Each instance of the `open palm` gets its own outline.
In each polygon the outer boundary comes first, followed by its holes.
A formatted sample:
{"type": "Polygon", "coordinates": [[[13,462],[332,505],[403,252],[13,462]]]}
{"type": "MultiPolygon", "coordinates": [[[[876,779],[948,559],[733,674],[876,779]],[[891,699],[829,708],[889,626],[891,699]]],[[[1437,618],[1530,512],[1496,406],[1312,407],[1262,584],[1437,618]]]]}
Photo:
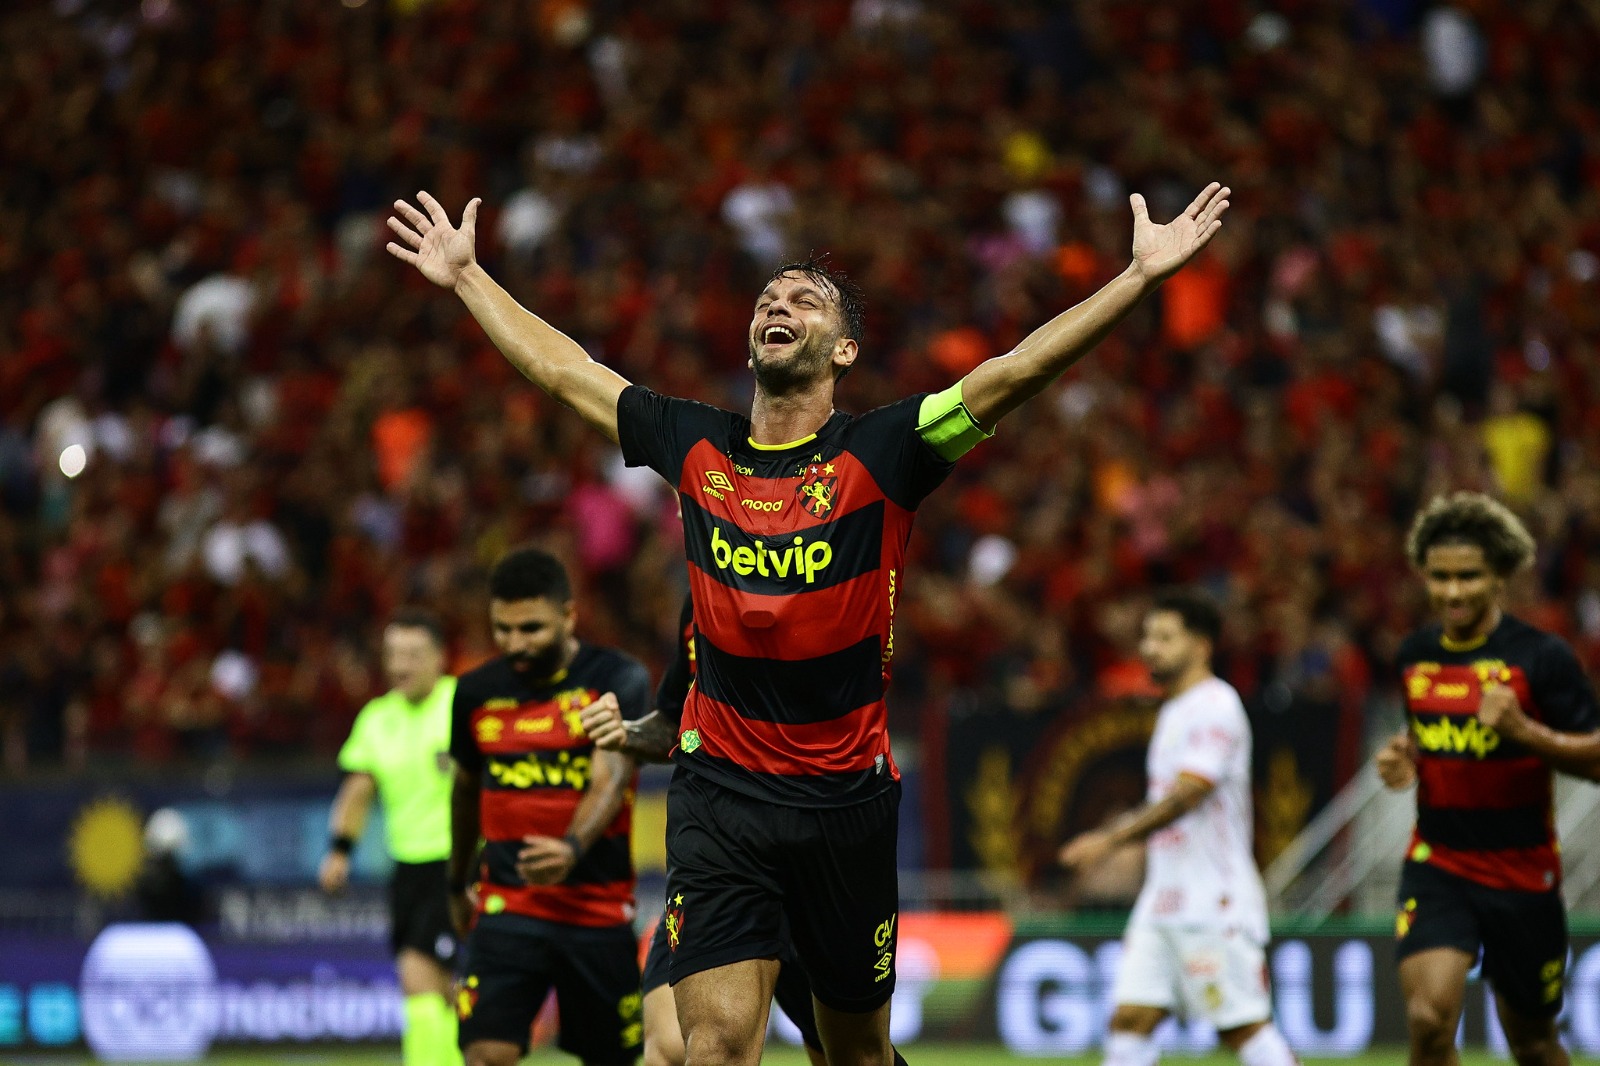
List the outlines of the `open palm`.
{"type": "Polygon", "coordinates": [[[442,287],[453,289],[463,271],[475,262],[475,230],[480,199],[474,197],[465,207],[459,229],[453,227],[445,210],[431,194],[422,190],[417,197],[426,214],[401,199],[394,202],[394,207],[399,217],[391,216],[387,224],[402,243],[390,242],[385,246],[388,252],[404,262],[416,266],[427,279],[442,287]]]}
{"type": "Polygon", "coordinates": [[[1133,259],[1140,272],[1150,281],[1160,281],[1174,273],[1198,253],[1222,227],[1221,217],[1229,206],[1230,189],[1212,181],[1194,200],[1183,213],[1166,225],[1155,224],[1150,220],[1143,195],[1134,194],[1129,198],[1135,221],[1133,240],[1133,259]]]}

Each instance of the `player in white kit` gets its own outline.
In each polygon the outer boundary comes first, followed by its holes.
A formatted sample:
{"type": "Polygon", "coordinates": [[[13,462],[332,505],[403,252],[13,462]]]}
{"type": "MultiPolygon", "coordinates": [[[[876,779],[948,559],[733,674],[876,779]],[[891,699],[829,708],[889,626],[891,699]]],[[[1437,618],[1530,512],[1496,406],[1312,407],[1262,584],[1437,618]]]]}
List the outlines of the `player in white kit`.
{"type": "Polygon", "coordinates": [[[1147,754],[1148,791],[1144,805],[1068,842],[1059,853],[1060,864],[1074,871],[1097,867],[1116,847],[1147,841],[1146,878],[1126,930],[1104,1060],[1106,1066],[1152,1066],[1159,1056],[1152,1032],[1170,1014],[1207,1019],[1246,1066],[1295,1066],[1296,1058],[1273,1022],[1265,959],[1268,930],[1264,888],[1253,855],[1250,727],[1237,691],[1212,673],[1212,652],[1222,626],[1216,604],[1197,591],[1177,590],[1158,595],[1144,619],[1140,655],[1165,696],[1147,754]]]}

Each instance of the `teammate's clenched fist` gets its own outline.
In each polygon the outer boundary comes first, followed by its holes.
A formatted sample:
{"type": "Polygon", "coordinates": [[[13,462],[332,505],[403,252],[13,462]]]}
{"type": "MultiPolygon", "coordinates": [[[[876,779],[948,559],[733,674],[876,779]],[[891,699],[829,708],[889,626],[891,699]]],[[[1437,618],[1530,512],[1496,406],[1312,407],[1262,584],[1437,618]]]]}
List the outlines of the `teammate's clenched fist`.
{"type": "Polygon", "coordinates": [[[580,713],[580,721],[585,731],[598,749],[605,751],[621,751],[626,743],[627,735],[619,703],[614,693],[606,693],[580,713]]]}

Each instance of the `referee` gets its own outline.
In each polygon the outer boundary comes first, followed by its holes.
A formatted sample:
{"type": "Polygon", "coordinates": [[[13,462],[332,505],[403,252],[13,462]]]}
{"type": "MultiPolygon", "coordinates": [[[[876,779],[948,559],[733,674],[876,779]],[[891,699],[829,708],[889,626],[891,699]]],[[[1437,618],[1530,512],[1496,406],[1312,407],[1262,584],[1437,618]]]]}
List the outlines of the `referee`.
{"type": "Polygon", "coordinates": [[[450,792],[454,769],[448,753],[456,678],[444,675],[443,626],[433,613],[409,607],[396,614],[383,633],[383,668],[390,690],[363,707],[337,760],[346,775],[333,804],[330,822],[330,844],[319,873],[320,886],[329,893],[341,892],[349,881],[350,853],[364,829],[373,798],[380,794],[385,809],[388,849],[395,866],[390,889],[391,941],[404,1002],[403,1063],[407,1066],[460,1066],[456,1018],[451,1008],[452,968],[456,945],[448,914],[445,864],[450,852],[450,792]]]}

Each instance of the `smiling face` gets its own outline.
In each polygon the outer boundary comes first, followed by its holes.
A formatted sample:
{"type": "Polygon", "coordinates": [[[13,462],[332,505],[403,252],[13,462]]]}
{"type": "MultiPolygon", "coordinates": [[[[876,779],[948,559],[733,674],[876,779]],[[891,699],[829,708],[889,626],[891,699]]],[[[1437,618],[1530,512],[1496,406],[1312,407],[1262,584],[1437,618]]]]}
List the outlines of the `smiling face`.
{"type": "Polygon", "coordinates": [[[834,378],[853,363],[857,353],[857,341],[843,336],[843,323],[837,294],[829,283],[798,272],[789,272],[771,281],[757,300],[749,332],[750,364],[761,387],[769,393],[789,391],[799,386],[811,385],[821,378],[834,378]]]}
{"type": "Polygon", "coordinates": [[[1504,580],[1490,568],[1481,546],[1462,543],[1440,543],[1428,547],[1421,570],[1431,606],[1443,625],[1446,635],[1458,640],[1482,635],[1492,628],[1499,599],[1504,589],[1504,580]]]}

